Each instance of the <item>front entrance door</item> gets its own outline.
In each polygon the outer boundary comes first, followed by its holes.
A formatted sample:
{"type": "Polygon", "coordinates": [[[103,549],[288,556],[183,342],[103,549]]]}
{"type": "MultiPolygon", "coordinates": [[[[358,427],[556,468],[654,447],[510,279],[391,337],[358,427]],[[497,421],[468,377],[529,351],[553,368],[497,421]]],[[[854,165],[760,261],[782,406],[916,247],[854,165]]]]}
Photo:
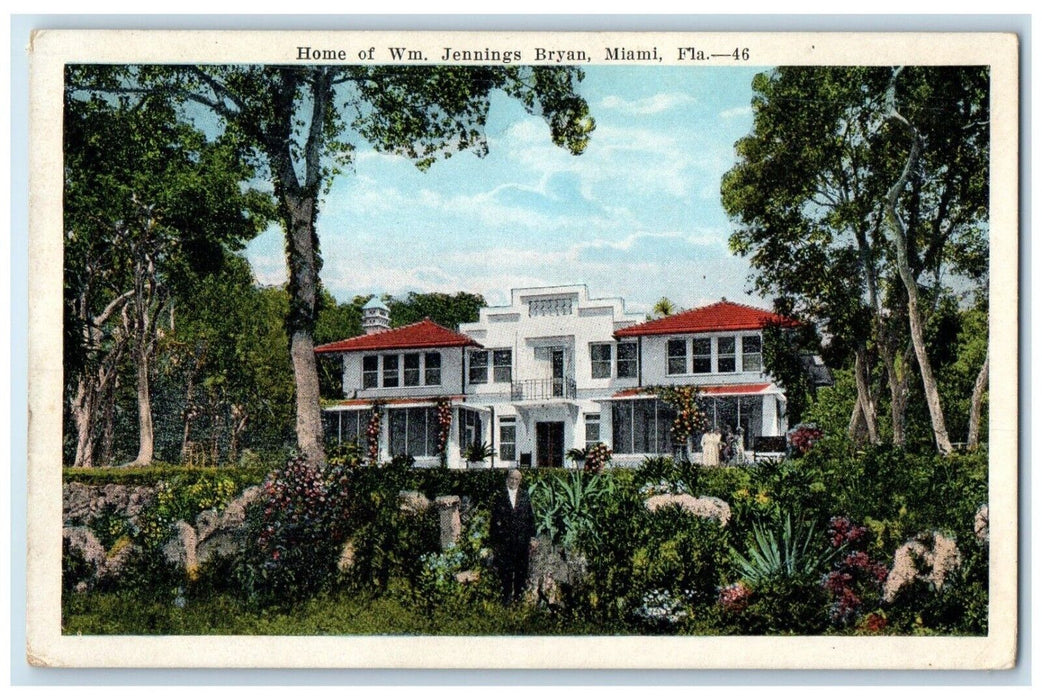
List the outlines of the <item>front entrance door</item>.
{"type": "Polygon", "coordinates": [[[551,421],[549,422],[536,422],[536,467],[564,467],[564,422],[551,421]]]}

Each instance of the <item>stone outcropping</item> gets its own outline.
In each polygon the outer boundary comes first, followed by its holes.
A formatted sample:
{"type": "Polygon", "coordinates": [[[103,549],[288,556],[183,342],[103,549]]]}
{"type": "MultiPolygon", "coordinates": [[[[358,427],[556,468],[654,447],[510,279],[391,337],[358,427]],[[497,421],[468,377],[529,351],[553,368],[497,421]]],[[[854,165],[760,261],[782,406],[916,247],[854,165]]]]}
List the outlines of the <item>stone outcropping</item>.
{"type": "Polygon", "coordinates": [[[954,539],[945,536],[936,531],[922,534],[902,545],[895,553],[893,566],[884,583],[883,590],[883,597],[886,602],[892,602],[904,587],[916,581],[930,583],[936,591],[942,588],[947,578],[961,566],[961,555],[954,539]]]}
{"type": "Polygon", "coordinates": [[[699,517],[717,520],[721,527],[726,526],[731,518],[731,510],[729,504],[719,498],[706,496],[696,497],[686,494],[657,494],[645,499],[645,506],[650,512],[655,512],[662,508],[676,505],[683,510],[699,517]]]}
{"type": "Polygon", "coordinates": [[[168,562],[184,567],[190,577],[194,577],[201,565],[221,556],[232,556],[243,544],[242,526],[245,522],[247,506],[263,494],[262,486],[253,486],[246,489],[222,511],[208,510],[201,512],[196,518],[194,526],[180,520],[175,525],[177,535],[164,545],[163,554],[168,562]]]}
{"type": "Polygon", "coordinates": [[[73,584],[76,591],[83,592],[92,588],[102,579],[118,577],[131,557],[137,552],[137,548],[126,539],[121,539],[109,551],[105,550],[101,543],[91,530],[84,526],[63,527],[63,544],[70,554],[78,555],[86,562],[89,572],[86,578],[73,584]]]}
{"type": "Polygon", "coordinates": [[[154,497],[156,489],[150,486],[130,486],[118,484],[92,485],[75,482],[63,484],[62,494],[63,498],[63,523],[68,526],[73,526],[85,524],[108,508],[124,515],[133,522],[154,497]]]}
{"type": "Polygon", "coordinates": [[[531,604],[552,607],[563,605],[565,597],[569,591],[580,584],[587,574],[588,564],[585,556],[576,552],[571,552],[555,546],[544,535],[538,538],[538,545],[530,560],[529,574],[525,597],[526,601],[531,604]]]}

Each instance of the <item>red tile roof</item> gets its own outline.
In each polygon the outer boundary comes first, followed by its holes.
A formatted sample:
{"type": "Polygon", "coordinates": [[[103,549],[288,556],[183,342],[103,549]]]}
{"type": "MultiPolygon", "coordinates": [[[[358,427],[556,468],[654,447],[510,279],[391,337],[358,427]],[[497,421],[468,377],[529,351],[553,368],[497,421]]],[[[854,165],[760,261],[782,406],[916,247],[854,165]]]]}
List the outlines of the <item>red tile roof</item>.
{"type": "Polygon", "coordinates": [[[447,400],[453,404],[465,403],[467,397],[460,395],[453,395],[449,396],[424,396],[410,397],[342,399],[323,403],[323,409],[330,410],[347,407],[370,407],[375,403],[380,403],[386,405],[403,405],[407,404],[416,405],[436,404],[439,400],[447,400]]]}
{"type": "Polygon", "coordinates": [[[765,310],[728,301],[726,299],[710,305],[693,309],[618,330],[615,337],[627,337],[706,332],[752,330],[760,329],[767,325],[774,324],[785,326],[797,326],[798,322],[790,318],[765,310]]]}
{"type": "MultiPolygon", "coordinates": [[[[771,387],[771,383],[757,383],[753,384],[738,384],[703,386],[697,387],[701,393],[707,395],[745,395],[762,393],[771,387]]],[[[615,392],[612,399],[631,398],[652,394],[652,390],[646,387],[632,387],[615,392]]]]}
{"type": "Polygon", "coordinates": [[[328,353],[381,350],[444,347],[482,346],[470,337],[453,331],[437,324],[427,319],[401,327],[321,345],[314,349],[316,353],[328,353]]]}

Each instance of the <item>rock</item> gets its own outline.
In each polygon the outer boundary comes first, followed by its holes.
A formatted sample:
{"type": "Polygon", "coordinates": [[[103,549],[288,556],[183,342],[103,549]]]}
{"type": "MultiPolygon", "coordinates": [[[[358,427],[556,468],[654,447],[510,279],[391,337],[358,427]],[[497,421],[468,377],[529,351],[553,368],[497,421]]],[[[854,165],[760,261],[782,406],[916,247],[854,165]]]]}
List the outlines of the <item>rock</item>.
{"type": "Polygon", "coordinates": [[[901,589],[915,581],[930,583],[937,591],[942,588],[947,578],[961,566],[961,555],[954,540],[936,532],[922,534],[904,544],[895,552],[894,564],[883,585],[883,600],[889,603],[893,601],[901,589]]]}
{"type": "Polygon", "coordinates": [[[349,539],[343,546],[337,565],[337,569],[342,573],[346,573],[353,567],[355,558],[355,548],[353,540],[349,539]]]}
{"type": "Polygon", "coordinates": [[[240,533],[234,530],[220,530],[197,544],[196,551],[196,558],[199,565],[205,564],[215,559],[234,556],[239,550],[242,544],[242,537],[240,533]]]}
{"type": "Polygon", "coordinates": [[[440,496],[434,500],[439,513],[440,535],[439,541],[441,550],[446,551],[457,544],[461,532],[460,507],[461,502],[459,496],[440,496]]]}
{"type": "Polygon", "coordinates": [[[525,597],[529,603],[553,606],[558,606],[563,602],[565,592],[579,584],[586,577],[588,564],[585,556],[574,552],[570,552],[554,546],[550,540],[544,536],[539,538],[539,544],[531,557],[525,597]]]}
{"type": "Polygon", "coordinates": [[[721,499],[715,497],[703,496],[697,498],[688,494],[657,494],[646,499],[645,506],[650,512],[655,512],[659,509],[675,505],[688,512],[699,517],[716,519],[722,528],[727,525],[731,517],[730,505],[721,499]]]}
{"type": "Polygon", "coordinates": [[[101,543],[90,529],[84,526],[62,528],[63,541],[71,552],[79,553],[91,567],[94,572],[104,568],[107,555],[101,543]]]}
{"type": "Polygon", "coordinates": [[[985,504],[976,512],[974,520],[974,532],[976,539],[982,544],[989,543],[990,531],[989,506],[985,504]]]}
{"type": "Polygon", "coordinates": [[[98,578],[102,578],[106,577],[117,578],[122,575],[126,566],[140,550],[138,547],[130,542],[129,538],[122,538],[109,552],[103,567],[98,570],[98,578]]]}
{"type": "Polygon", "coordinates": [[[221,526],[221,518],[216,510],[211,509],[200,512],[196,517],[195,526],[198,541],[204,540],[208,537],[221,526]]]}
{"type": "Polygon", "coordinates": [[[455,573],[455,580],[459,583],[464,585],[477,583],[480,579],[480,575],[478,571],[472,570],[466,570],[455,573]]]}
{"type": "Polygon", "coordinates": [[[182,566],[189,572],[195,571],[198,566],[197,550],[198,540],[194,527],[183,521],[178,521],[175,525],[176,535],[164,545],[162,550],[165,558],[170,563],[182,566]]]}
{"type": "Polygon", "coordinates": [[[402,491],[398,493],[399,503],[399,507],[401,511],[409,514],[418,515],[427,511],[430,506],[430,501],[426,496],[418,491],[402,491]]]}

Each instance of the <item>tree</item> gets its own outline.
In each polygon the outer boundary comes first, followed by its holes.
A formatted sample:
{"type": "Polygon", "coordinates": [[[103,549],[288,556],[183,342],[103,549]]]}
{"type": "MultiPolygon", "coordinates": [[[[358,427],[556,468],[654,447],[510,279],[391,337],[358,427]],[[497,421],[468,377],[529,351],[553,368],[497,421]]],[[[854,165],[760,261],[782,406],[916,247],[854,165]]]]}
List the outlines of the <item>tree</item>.
{"type": "Polygon", "coordinates": [[[458,330],[460,324],[478,321],[480,309],[487,305],[483,295],[461,291],[453,295],[442,293],[423,293],[409,292],[404,299],[390,298],[386,300],[392,326],[397,327],[420,321],[427,318],[434,322],[451,329],[458,330]]]}
{"type": "MultiPolygon", "coordinates": [[[[909,365],[915,356],[933,414],[940,417],[940,403],[930,400],[931,368],[922,343],[922,324],[930,310],[921,304],[920,287],[931,286],[933,299],[952,275],[960,275],[980,285],[988,252],[984,237],[987,196],[987,71],[967,68],[918,68],[910,69],[829,67],[825,68],[784,68],[756,76],[753,83],[754,133],[735,144],[739,162],[722,180],[723,205],[738,226],[730,241],[733,251],[751,258],[755,289],[782,302],[818,324],[833,342],[849,349],[858,396],[850,421],[851,430],[861,425],[872,442],[880,441],[872,367],[882,364],[890,394],[893,442],[903,444],[909,365]]],[[[942,431],[935,430],[939,451],[951,449],[942,431]]]]}
{"type": "Polygon", "coordinates": [[[75,382],[70,409],[76,424],[77,440],[74,464],[92,466],[99,418],[111,415],[121,360],[132,359],[138,406],[139,448],[135,463],[148,464],[155,449],[150,387],[153,360],[163,318],[179,280],[190,270],[211,271],[221,267],[225,250],[237,248],[259,231],[272,212],[266,196],[242,185],[253,173],[237,156],[238,147],[225,138],[209,143],[201,132],[177,120],[170,104],[155,97],[87,98],[68,91],[65,103],[65,295],[67,323],[80,331],[80,339],[71,345],[70,382],[75,382]]]}
{"type": "Polygon", "coordinates": [[[76,82],[95,90],[166,95],[205,108],[222,120],[226,129],[242,137],[264,159],[279,205],[279,216],[285,232],[291,306],[287,321],[296,388],[296,429],[299,448],[311,462],[323,459],[318,379],[314,342],[321,261],[315,226],[322,190],[339,169],[351,163],[355,141],[364,140],[380,151],[410,157],[422,170],[457,151],[468,150],[480,156],[488,151],[483,131],[493,91],[500,90],[521,102],[530,113],[540,115],[549,123],[552,142],[577,154],[584,150],[593,125],[586,102],[574,92],[583,72],[571,67],[473,67],[311,66],[158,66],[84,69],[76,82]]]}
{"type": "Polygon", "coordinates": [[[661,297],[654,305],[649,320],[654,319],[661,318],[672,315],[676,312],[676,306],[671,300],[666,297],[661,297]]]}

